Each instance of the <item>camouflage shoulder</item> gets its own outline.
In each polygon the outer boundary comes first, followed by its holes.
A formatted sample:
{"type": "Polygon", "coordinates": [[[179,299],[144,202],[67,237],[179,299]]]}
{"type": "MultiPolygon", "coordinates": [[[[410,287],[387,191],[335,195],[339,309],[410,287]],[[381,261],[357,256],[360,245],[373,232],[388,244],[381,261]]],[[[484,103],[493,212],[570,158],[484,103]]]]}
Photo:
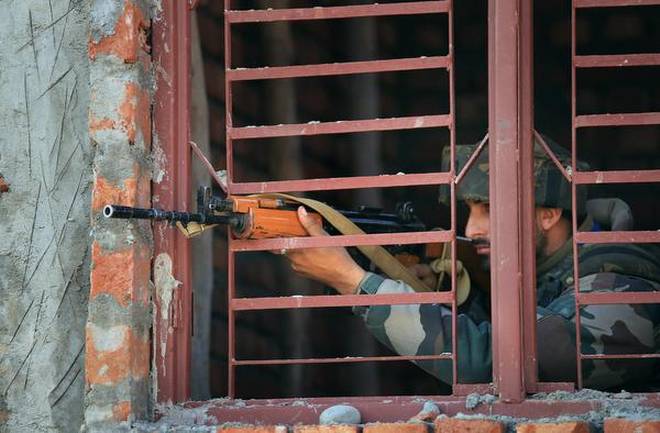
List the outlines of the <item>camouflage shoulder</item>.
{"type": "Polygon", "coordinates": [[[579,259],[580,273],[581,278],[600,273],[613,273],[638,277],[650,281],[660,283],[660,249],[654,245],[622,244],[591,244],[580,247],[579,259]]]}

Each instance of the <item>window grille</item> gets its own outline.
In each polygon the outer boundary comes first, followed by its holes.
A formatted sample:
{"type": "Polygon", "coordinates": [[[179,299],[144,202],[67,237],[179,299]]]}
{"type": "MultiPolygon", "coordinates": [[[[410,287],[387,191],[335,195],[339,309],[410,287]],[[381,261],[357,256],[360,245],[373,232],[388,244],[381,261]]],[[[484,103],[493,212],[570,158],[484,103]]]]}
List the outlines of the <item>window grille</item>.
{"type": "Polygon", "coordinates": [[[578,90],[576,71],[583,68],[616,68],[648,66],[660,66],[660,53],[648,53],[605,55],[578,55],[576,51],[577,11],[583,9],[605,7],[626,7],[660,5],[660,1],[655,0],[573,0],[572,5],[572,159],[572,176],[562,170],[565,176],[572,180],[573,208],[572,216],[575,305],[576,312],[577,386],[583,388],[582,360],[629,359],[660,358],[659,353],[635,354],[586,354],[582,352],[582,338],[580,330],[580,306],[603,304],[627,304],[660,303],[660,292],[605,292],[581,293],[579,279],[578,244],[627,243],[660,243],[660,231],[633,231],[579,232],[576,210],[577,186],[584,185],[624,183],[660,183],[660,170],[621,170],[599,171],[578,171],[576,167],[577,151],[577,129],[582,128],[650,125],[660,125],[660,112],[606,114],[578,114],[576,107],[576,97],[578,90]]]}
{"type": "MultiPolygon", "coordinates": [[[[492,0],[489,5],[489,44],[494,44],[496,31],[501,48],[490,46],[489,101],[491,142],[499,144],[491,153],[491,194],[502,194],[492,212],[500,216],[493,231],[493,257],[509,257],[513,264],[494,273],[494,292],[508,287],[504,302],[493,303],[493,384],[468,385],[457,383],[457,344],[456,263],[452,262],[451,291],[397,295],[362,295],[242,298],[235,297],[235,255],[242,252],[314,247],[451,242],[452,257],[456,257],[456,187],[483,148],[482,144],[459,174],[454,166],[455,138],[454,54],[452,0],[429,1],[287,9],[232,10],[230,0],[224,0],[227,172],[227,192],[231,194],[312,191],[449,184],[451,192],[451,225],[446,231],[254,240],[229,240],[228,268],[229,378],[229,398],[235,397],[236,368],[251,365],[323,364],[438,359],[452,359],[454,396],[495,390],[504,402],[521,402],[528,393],[575,388],[573,383],[539,383],[536,365],[536,314],[533,221],[532,155],[530,146],[520,148],[520,162],[514,164],[504,158],[517,151],[516,143],[531,143],[535,132],[533,128],[532,36],[531,3],[492,0]],[[452,353],[429,356],[392,356],[345,358],[267,359],[236,359],[235,316],[238,311],[408,304],[450,303],[452,307],[452,353]],[[232,86],[235,82],[417,70],[422,69],[445,69],[449,76],[450,112],[408,117],[248,127],[233,127],[232,86]],[[261,182],[234,182],[234,140],[425,128],[448,128],[452,159],[450,171],[388,176],[367,176],[261,182]],[[449,51],[443,56],[260,68],[232,68],[231,45],[232,27],[237,24],[282,21],[343,19],[416,14],[447,14],[449,51]],[[498,120],[514,120],[515,128],[497,128],[498,120]],[[518,12],[523,25],[516,27],[518,12]]],[[[659,292],[615,293],[579,293],[577,245],[592,243],[660,243],[660,231],[608,232],[578,232],[575,197],[579,184],[660,182],[660,170],[630,171],[577,171],[576,166],[577,128],[660,124],[660,113],[582,114],[576,113],[577,69],[586,68],[660,66],[660,54],[576,55],[576,10],[597,7],[660,5],[659,0],[572,0],[572,167],[564,168],[546,145],[546,150],[573,187],[573,250],[576,312],[585,304],[660,303],[659,292]]],[[[154,39],[154,51],[165,54],[161,63],[172,79],[169,87],[158,87],[155,125],[160,137],[167,137],[168,175],[163,184],[155,187],[154,204],[170,208],[187,209],[189,153],[188,144],[188,9],[173,1],[164,3],[166,20],[154,39]]],[[[184,401],[188,396],[189,347],[191,293],[187,245],[180,235],[159,233],[155,252],[168,251],[173,257],[177,279],[182,282],[179,298],[173,303],[175,335],[168,335],[157,304],[154,340],[160,400],[184,401]]],[[[660,354],[581,354],[580,319],[576,313],[577,387],[582,387],[582,361],[586,359],[659,358],[660,354]]],[[[193,150],[217,180],[214,169],[194,145],[193,150]]],[[[576,403],[572,408],[576,411],[593,409],[576,403]]],[[[554,403],[560,414],[565,403],[554,403]]]]}
{"type": "MultiPolygon", "coordinates": [[[[263,182],[233,182],[233,141],[279,137],[399,130],[418,128],[449,128],[452,153],[452,161],[455,143],[454,120],[452,13],[452,1],[427,1],[309,8],[254,10],[231,10],[230,0],[225,0],[225,59],[228,193],[233,194],[336,190],[342,189],[450,184],[453,199],[456,175],[453,163],[449,172],[315,179],[263,182]],[[446,69],[449,75],[450,113],[395,118],[248,127],[233,127],[232,84],[238,81],[326,76],[420,70],[421,69],[446,69]],[[304,20],[320,20],[409,15],[417,14],[447,14],[449,23],[448,31],[449,51],[446,55],[425,57],[262,68],[232,68],[231,44],[232,28],[235,24],[304,20]]],[[[235,396],[235,369],[239,366],[273,364],[319,364],[380,361],[451,359],[453,365],[454,389],[458,387],[456,369],[456,308],[455,285],[456,263],[452,264],[452,292],[421,293],[396,295],[366,295],[279,297],[242,299],[235,296],[234,266],[236,254],[245,251],[261,251],[297,248],[436,242],[451,242],[453,257],[456,251],[455,238],[456,231],[455,200],[452,201],[450,230],[391,234],[347,235],[324,238],[269,239],[259,240],[229,240],[229,354],[229,397],[235,396]],[[312,308],[350,306],[411,304],[440,303],[451,304],[453,320],[452,333],[452,353],[427,356],[385,356],[342,358],[274,359],[262,360],[235,359],[235,313],[239,311],[287,308],[312,308]]]]}

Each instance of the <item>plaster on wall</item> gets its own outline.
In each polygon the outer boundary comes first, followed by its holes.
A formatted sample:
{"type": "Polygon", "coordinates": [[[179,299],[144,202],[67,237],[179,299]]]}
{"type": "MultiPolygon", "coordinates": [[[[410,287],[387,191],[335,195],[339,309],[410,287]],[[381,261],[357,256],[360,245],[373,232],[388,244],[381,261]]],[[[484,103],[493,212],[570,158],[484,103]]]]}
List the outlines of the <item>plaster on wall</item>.
{"type": "Polygon", "coordinates": [[[7,411],[4,427],[11,432],[76,432],[82,424],[84,324],[86,319],[89,284],[89,212],[92,151],[87,134],[87,113],[89,97],[89,67],[87,50],[89,3],[82,0],[61,1],[24,0],[19,2],[0,1],[0,150],[0,171],[11,185],[11,191],[0,195],[0,294],[0,407],[7,411]]]}
{"type": "MultiPolygon", "coordinates": [[[[167,253],[161,253],[156,258],[154,262],[154,281],[156,292],[156,296],[159,302],[160,308],[160,319],[159,326],[168,331],[162,332],[160,345],[161,349],[161,355],[164,359],[167,348],[166,342],[167,337],[172,331],[171,303],[174,297],[174,292],[181,283],[174,278],[173,273],[172,261],[170,257],[167,253]]],[[[167,374],[164,364],[158,367],[164,376],[167,374]]]]}

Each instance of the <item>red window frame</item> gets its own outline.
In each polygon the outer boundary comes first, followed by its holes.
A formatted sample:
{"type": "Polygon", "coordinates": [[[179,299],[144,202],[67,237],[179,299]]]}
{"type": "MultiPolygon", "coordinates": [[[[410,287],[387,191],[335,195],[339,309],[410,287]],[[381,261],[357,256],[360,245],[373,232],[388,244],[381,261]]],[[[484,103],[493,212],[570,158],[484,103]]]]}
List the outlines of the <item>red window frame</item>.
{"type": "MultiPolygon", "coordinates": [[[[234,369],[240,365],[342,362],[346,359],[273,360],[257,361],[234,359],[234,312],[246,310],[410,303],[452,303],[454,338],[456,333],[455,262],[452,267],[452,291],[443,293],[395,295],[316,296],[292,300],[285,298],[237,299],[234,292],[234,257],[237,252],[323,246],[371,245],[386,242],[407,243],[435,241],[450,242],[455,253],[456,216],[455,187],[476,157],[476,153],[461,173],[456,173],[453,161],[449,172],[407,175],[250,183],[233,182],[233,140],[285,136],[407,129],[420,119],[428,125],[449,128],[452,156],[455,149],[454,112],[452,0],[443,0],[305,9],[246,11],[231,11],[230,0],[225,0],[225,25],[228,193],[235,194],[422,185],[445,183],[451,185],[451,226],[448,231],[389,235],[353,235],[319,239],[309,238],[229,241],[229,397],[234,397],[234,369]],[[423,68],[446,68],[450,75],[450,112],[446,114],[397,119],[348,121],[338,124],[313,124],[235,128],[232,124],[231,85],[233,81],[419,69],[423,68]],[[415,13],[448,13],[450,52],[444,57],[238,70],[231,68],[231,27],[234,23],[308,19],[328,19],[415,13]]],[[[572,402],[526,402],[527,393],[574,389],[574,383],[539,383],[536,358],[536,325],[533,163],[532,145],[533,139],[533,42],[532,1],[489,0],[489,114],[492,265],[493,384],[467,385],[456,383],[456,365],[454,361],[454,396],[433,398],[443,402],[451,415],[465,406],[462,397],[471,392],[496,392],[501,400],[492,407],[493,413],[549,416],[593,410],[593,406],[572,402]]],[[[154,24],[154,56],[161,66],[154,110],[156,133],[167,156],[164,181],[154,185],[154,203],[162,207],[188,209],[190,156],[189,141],[189,3],[165,0],[161,19],[154,24]]],[[[190,396],[189,383],[192,290],[190,284],[190,255],[187,241],[175,230],[156,230],[156,255],[165,252],[173,259],[175,276],[181,283],[166,318],[156,298],[154,341],[159,401],[185,401],[190,396]]],[[[584,67],[660,65],[660,54],[634,54],[618,56],[577,56],[575,50],[575,15],[578,8],[660,4],[659,0],[572,0],[573,63],[573,109],[572,172],[568,172],[545,147],[572,185],[574,201],[576,185],[600,182],[660,182],[660,170],[599,172],[579,172],[575,170],[576,128],[612,125],[660,124],[660,113],[579,116],[575,110],[576,91],[575,70],[584,67]]],[[[660,242],[660,232],[578,233],[575,213],[573,217],[575,278],[578,282],[577,244],[599,242],[660,242]]],[[[601,303],[660,303],[660,293],[580,294],[576,284],[576,306],[601,303]]],[[[580,353],[580,336],[577,332],[578,387],[582,386],[580,363],[584,359],[619,357],[659,357],[655,355],[587,355],[580,353]]],[[[399,398],[399,409],[390,412],[394,416],[405,410],[410,400],[399,398]]],[[[415,359],[411,356],[362,359],[372,361],[415,359]]],[[[379,403],[363,397],[354,403],[377,407],[379,403]]],[[[239,421],[250,418],[250,409],[244,409],[241,415],[232,418],[239,421]]],[[[456,357],[456,337],[451,358],[456,357]]],[[[218,408],[226,420],[228,412],[218,408]]],[[[579,314],[575,326],[579,332],[579,314]]]]}
{"type": "MultiPolygon", "coordinates": [[[[153,142],[162,150],[164,157],[160,167],[163,173],[162,181],[153,184],[153,206],[167,209],[189,210],[191,156],[188,147],[190,136],[190,13],[192,2],[176,0],[162,1],[162,12],[159,20],[154,21],[152,39],[154,61],[159,67],[156,73],[157,89],[155,94],[153,112],[155,137],[153,142]]],[[[190,260],[191,256],[189,241],[177,230],[173,230],[164,224],[154,226],[154,258],[166,253],[172,264],[172,274],[178,282],[168,303],[155,293],[154,300],[155,309],[153,331],[155,398],[161,402],[180,402],[190,399],[190,366],[192,323],[192,296],[190,260]]]]}

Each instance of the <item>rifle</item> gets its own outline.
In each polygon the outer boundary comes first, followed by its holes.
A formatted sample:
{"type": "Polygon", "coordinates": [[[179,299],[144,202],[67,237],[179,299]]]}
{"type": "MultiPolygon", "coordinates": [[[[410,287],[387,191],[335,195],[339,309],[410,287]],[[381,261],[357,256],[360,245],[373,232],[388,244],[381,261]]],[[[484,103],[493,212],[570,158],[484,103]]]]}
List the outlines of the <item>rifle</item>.
{"type": "MultiPolygon", "coordinates": [[[[197,213],[164,210],[152,208],[148,209],[109,204],[104,207],[103,214],[106,218],[131,219],[147,219],[157,221],[166,221],[173,224],[179,223],[185,227],[191,223],[204,224],[225,224],[229,226],[234,237],[241,239],[259,239],[283,237],[306,236],[306,232],[298,220],[296,211],[300,204],[282,198],[239,196],[231,196],[227,198],[211,195],[210,187],[200,187],[197,196],[197,213]]],[[[358,210],[336,210],[367,233],[390,233],[423,231],[428,230],[415,214],[414,207],[410,201],[397,204],[394,212],[384,212],[380,209],[361,206],[358,210]]],[[[336,232],[332,226],[324,223],[322,217],[317,213],[310,211],[311,216],[331,233],[336,232]]],[[[459,240],[471,243],[471,239],[458,236],[459,240]]]]}
{"type": "MultiPolygon", "coordinates": [[[[210,227],[220,224],[229,226],[233,237],[240,239],[258,239],[307,236],[307,232],[298,220],[297,209],[301,204],[295,201],[293,197],[272,195],[262,196],[234,196],[222,197],[212,195],[211,187],[199,187],[197,194],[197,213],[138,208],[109,204],[104,207],[103,214],[106,218],[135,219],[145,219],[175,223],[187,237],[194,237],[210,227]]],[[[394,212],[385,212],[381,209],[365,207],[361,207],[357,210],[335,210],[366,233],[391,233],[424,231],[428,230],[425,224],[416,216],[412,202],[404,202],[396,205],[394,212]]],[[[420,262],[424,258],[447,258],[447,251],[442,243],[419,245],[390,245],[385,248],[404,266],[409,267],[420,262]]],[[[472,270],[479,267],[480,260],[471,246],[472,239],[457,235],[457,240],[461,241],[458,249],[460,260],[472,270]]],[[[319,213],[310,210],[309,215],[322,225],[332,235],[340,232],[325,221],[319,213]]],[[[352,252],[353,257],[364,267],[369,267],[370,262],[352,252]]],[[[479,278],[483,283],[489,278],[479,278]]]]}

